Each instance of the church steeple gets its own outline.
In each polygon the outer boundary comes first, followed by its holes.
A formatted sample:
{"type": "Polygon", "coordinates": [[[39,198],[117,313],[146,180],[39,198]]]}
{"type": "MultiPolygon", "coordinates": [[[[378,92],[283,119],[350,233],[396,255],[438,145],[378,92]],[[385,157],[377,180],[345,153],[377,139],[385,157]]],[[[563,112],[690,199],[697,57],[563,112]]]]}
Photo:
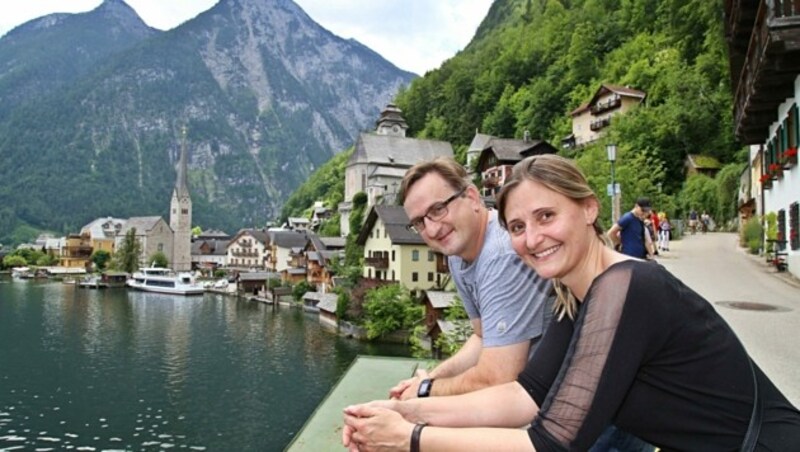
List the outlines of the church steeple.
{"type": "Polygon", "coordinates": [[[191,244],[192,204],[187,183],[188,166],[187,145],[187,130],[184,125],[181,132],[181,150],[178,164],[176,181],[172,196],[170,214],[170,226],[173,232],[172,261],[172,268],[177,271],[186,271],[191,270],[191,244]]]}
{"type": "Polygon", "coordinates": [[[187,173],[186,137],[187,131],[185,125],[182,129],[181,149],[177,171],[177,175],[175,187],[175,192],[179,198],[185,197],[189,197],[187,182],[186,183],[187,173]]]}
{"type": "Polygon", "coordinates": [[[396,105],[389,103],[381,113],[377,122],[376,133],[379,135],[385,135],[402,137],[406,137],[406,131],[409,127],[402,115],[402,111],[396,105]]]}

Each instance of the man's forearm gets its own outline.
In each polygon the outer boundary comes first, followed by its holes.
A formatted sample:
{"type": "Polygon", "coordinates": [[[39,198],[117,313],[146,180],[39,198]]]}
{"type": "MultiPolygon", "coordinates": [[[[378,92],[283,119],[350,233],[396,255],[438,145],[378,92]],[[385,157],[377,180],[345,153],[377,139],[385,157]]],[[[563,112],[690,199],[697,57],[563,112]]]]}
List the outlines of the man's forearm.
{"type": "Polygon", "coordinates": [[[438,379],[450,377],[461,374],[477,364],[479,359],[482,347],[482,340],[478,335],[472,334],[457,353],[441,363],[437,366],[429,373],[430,377],[438,379]]]}

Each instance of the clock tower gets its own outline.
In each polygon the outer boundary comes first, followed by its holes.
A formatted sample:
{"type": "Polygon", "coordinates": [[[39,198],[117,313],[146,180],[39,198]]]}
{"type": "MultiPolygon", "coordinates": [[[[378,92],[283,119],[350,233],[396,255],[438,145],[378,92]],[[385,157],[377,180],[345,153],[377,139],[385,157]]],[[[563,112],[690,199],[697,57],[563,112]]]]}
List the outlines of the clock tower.
{"type": "Polygon", "coordinates": [[[170,226],[173,232],[173,255],[171,261],[172,268],[176,271],[191,271],[191,240],[192,204],[187,185],[187,171],[186,126],[182,130],[182,138],[181,149],[177,171],[177,177],[171,200],[170,213],[170,226]]]}

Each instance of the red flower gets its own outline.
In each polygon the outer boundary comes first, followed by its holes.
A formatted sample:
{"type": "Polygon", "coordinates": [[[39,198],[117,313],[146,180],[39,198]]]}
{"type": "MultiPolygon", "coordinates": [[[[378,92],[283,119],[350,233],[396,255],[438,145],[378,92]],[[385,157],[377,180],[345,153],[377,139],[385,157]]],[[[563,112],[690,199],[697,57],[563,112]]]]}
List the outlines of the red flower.
{"type": "Polygon", "coordinates": [[[783,157],[785,158],[788,158],[797,157],[797,148],[795,147],[793,147],[788,149],[783,153],[783,157]]]}

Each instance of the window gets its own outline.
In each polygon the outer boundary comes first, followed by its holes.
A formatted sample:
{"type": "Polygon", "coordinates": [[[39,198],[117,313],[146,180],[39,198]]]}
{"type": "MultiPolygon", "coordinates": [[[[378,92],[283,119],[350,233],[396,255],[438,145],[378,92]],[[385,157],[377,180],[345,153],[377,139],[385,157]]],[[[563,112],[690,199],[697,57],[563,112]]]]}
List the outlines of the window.
{"type": "Polygon", "coordinates": [[[164,246],[162,243],[159,243],[157,248],[159,252],[163,252],[164,246]]]}
{"type": "Polygon", "coordinates": [[[434,254],[435,253],[431,250],[428,250],[428,262],[433,262],[435,257],[434,254]]]}
{"type": "Polygon", "coordinates": [[[395,270],[392,270],[392,278],[393,282],[395,279],[396,281],[395,270]]]}
{"type": "Polygon", "coordinates": [[[419,250],[412,250],[412,261],[416,262],[419,261],[419,250]]]}
{"type": "Polygon", "coordinates": [[[391,255],[391,261],[394,262],[395,262],[395,250],[392,250],[391,255]]]}
{"type": "Polygon", "coordinates": [[[412,275],[412,282],[417,282],[418,280],[418,272],[413,272],[412,275]]]}
{"type": "Polygon", "coordinates": [[[431,282],[435,279],[434,278],[433,272],[428,272],[428,281],[431,282]]]}
{"type": "Polygon", "coordinates": [[[798,218],[800,213],[800,204],[797,202],[790,204],[789,211],[789,238],[790,246],[792,250],[796,250],[800,249],[800,236],[798,236],[800,225],[800,218],[798,218]]]}

